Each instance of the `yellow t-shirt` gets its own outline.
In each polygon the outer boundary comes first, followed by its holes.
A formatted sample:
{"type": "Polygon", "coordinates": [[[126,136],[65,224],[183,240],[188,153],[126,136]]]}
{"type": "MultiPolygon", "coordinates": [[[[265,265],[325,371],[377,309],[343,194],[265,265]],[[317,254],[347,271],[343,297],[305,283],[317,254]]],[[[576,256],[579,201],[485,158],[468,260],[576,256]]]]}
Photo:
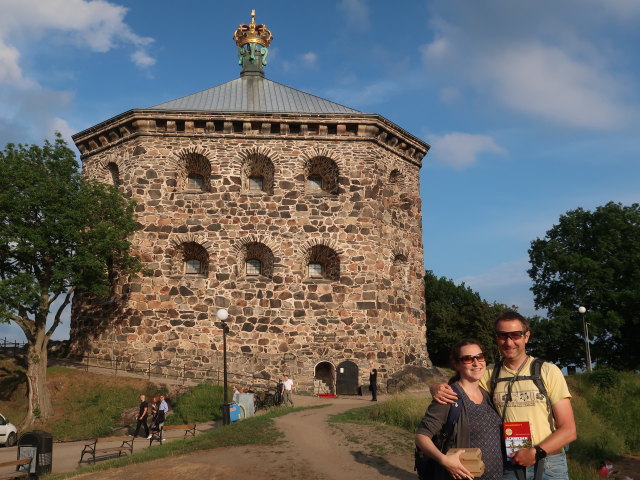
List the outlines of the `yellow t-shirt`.
{"type": "MultiPolygon", "coordinates": [[[[504,422],[517,422],[528,421],[530,425],[533,445],[539,444],[551,434],[551,427],[549,421],[549,414],[546,400],[532,380],[519,380],[512,383],[512,400],[507,403],[504,422]]],[[[547,390],[552,405],[565,398],[571,398],[564,376],[556,365],[546,362],[542,365],[541,372],[542,380],[547,390]]],[[[497,383],[493,397],[493,401],[497,411],[501,415],[503,411],[510,381],[502,381],[497,383]]],[[[494,366],[487,367],[479,386],[490,392],[489,385],[494,366]]],[[[513,378],[517,372],[503,365],[498,378],[513,378]]],[[[520,377],[531,376],[530,366],[533,357],[529,357],[520,371],[520,377]]]]}

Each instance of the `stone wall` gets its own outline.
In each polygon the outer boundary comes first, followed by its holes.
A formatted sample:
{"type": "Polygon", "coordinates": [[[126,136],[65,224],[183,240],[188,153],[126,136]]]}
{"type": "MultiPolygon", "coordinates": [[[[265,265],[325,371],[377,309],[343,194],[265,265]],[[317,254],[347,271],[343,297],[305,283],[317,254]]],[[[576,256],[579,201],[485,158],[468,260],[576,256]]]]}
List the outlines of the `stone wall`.
{"type": "MultiPolygon", "coordinates": [[[[110,299],[92,299],[78,293],[73,303],[71,337],[74,352],[180,367],[221,368],[222,335],[215,313],[221,307],[229,309],[229,370],[276,380],[285,372],[292,376],[301,390],[313,391],[316,364],[328,361],[335,367],[347,359],[357,364],[362,385],[368,383],[368,366],[377,363],[380,383],[407,364],[430,366],[425,345],[425,329],[419,162],[411,161],[375,138],[290,135],[262,136],[250,131],[240,135],[225,131],[199,135],[163,131],[133,135],[93,151],[83,150],[83,175],[117,185],[137,202],[137,219],[140,225],[132,243],[153,275],[118,279],[110,299]],[[260,259],[263,275],[247,276],[245,261],[250,258],[260,259]],[[309,278],[307,263],[323,264],[324,278],[309,278]],[[184,263],[190,258],[201,262],[200,274],[188,274],[184,263]],[[311,190],[306,180],[311,174],[322,178],[322,190],[311,190]],[[250,190],[251,176],[263,178],[262,191],[250,190]],[[189,182],[189,175],[203,178],[196,188],[189,182]]],[[[76,142],[89,144],[88,136],[76,142]]],[[[101,138],[98,130],[90,135],[101,138]]]]}

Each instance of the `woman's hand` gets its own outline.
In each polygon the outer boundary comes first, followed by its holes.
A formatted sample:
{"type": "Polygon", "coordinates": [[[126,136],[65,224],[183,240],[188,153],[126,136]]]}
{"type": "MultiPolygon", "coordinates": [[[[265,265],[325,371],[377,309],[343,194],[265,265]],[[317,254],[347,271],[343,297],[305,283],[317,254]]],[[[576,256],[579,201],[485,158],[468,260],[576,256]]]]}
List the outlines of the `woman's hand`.
{"type": "Polygon", "coordinates": [[[462,464],[460,458],[460,454],[464,453],[464,449],[449,455],[443,455],[441,458],[441,464],[448,472],[451,477],[456,480],[466,479],[473,480],[473,476],[470,471],[465,468],[462,464]]]}

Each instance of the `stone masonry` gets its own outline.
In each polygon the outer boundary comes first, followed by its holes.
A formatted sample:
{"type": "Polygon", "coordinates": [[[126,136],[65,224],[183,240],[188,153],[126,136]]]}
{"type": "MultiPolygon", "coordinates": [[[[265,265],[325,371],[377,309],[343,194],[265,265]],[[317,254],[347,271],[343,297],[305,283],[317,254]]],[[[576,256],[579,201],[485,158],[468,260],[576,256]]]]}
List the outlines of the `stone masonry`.
{"type": "Polygon", "coordinates": [[[331,376],[344,360],[357,364],[360,384],[367,384],[369,366],[374,362],[379,370],[379,383],[384,390],[385,379],[409,365],[431,366],[426,351],[419,168],[429,146],[378,115],[317,115],[226,113],[172,113],[147,110],[132,110],[73,136],[82,156],[84,177],[114,184],[137,202],[138,229],[132,241],[151,275],[118,278],[109,299],[96,299],[78,293],[73,302],[71,340],[73,352],[134,362],[147,362],[173,369],[221,368],[222,333],[215,314],[220,307],[229,309],[229,371],[272,381],[287,373],[296,380],[299,391],[334,391],[329,376],[319,381],[318,364],[330,365],[331,376]],[[246,275],[248,259],[260,260],[261,275],[246,275]],[[323,265],[322,278],[309,277],[308,263],[323,265]],[[310,177],[321,178],[321,189],[312,189],[307,182],[310,177]],[[191,273],[186,262],[196,260],[201,270],[191,273]],[[251,188],[251,178],[262,178],[261,189],[251,188]],[[189,178],[203,179],[194,185],[189,178]]]}

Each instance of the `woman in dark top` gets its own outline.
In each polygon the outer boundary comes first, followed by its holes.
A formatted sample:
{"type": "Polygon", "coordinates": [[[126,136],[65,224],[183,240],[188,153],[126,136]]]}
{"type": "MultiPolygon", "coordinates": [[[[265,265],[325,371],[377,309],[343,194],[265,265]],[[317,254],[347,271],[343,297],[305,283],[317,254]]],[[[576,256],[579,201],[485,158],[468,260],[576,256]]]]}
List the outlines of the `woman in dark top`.
{"type": "Polygon", "coordinates": [[[370,371],[370,375],[369,379],[370,383],[370,389],[372,396],[371,402],[372,401],[377,401],[377,369],[375,368],[371,368],[370,371]]]}
{"type": "Polygon", "coordinates": [[[458,453],[447,456],[446,451],[450,448],[480,448],[485,466],[484,474],[479,479],[484,480],[501,480],[503,472],[501,420],[494,408],[487,392],[480,388],[479,383],[486,369],[486,364],[482,347],[479,341],[472,339],[466,339],[457,343],[451,350],[451,361],[456,374],[448,383],[456,383],[461,393],[462,408],[459,419],[455,424],[451,435],[441,452],[431,440],[442,430],[447,421],[450,405],[442,405],[434,401],[429,406],[418,428],[416,436],[416,444],[421,451],[437,463],[434,475],[434,480],[473,478],[471,474],[462,464],[458,453]]]}

